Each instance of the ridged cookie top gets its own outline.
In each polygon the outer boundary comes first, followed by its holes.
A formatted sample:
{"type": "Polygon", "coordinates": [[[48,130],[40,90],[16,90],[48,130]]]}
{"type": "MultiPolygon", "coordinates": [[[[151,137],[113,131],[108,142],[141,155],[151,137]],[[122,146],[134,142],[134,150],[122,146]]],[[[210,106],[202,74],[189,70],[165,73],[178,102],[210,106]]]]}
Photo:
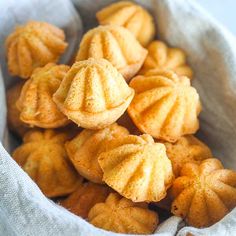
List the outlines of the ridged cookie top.
{"type": "Polygon", "coordinates": [[[96,13],[96,17],[101,25],[107,25],[109,24],[122,26],[129,30],[137,39],[145,47],[153,38],[155,34],[155,27],[154,23],[153,18],[143,7],[132,2],[126,1],[120,1],[107,6],[96,13]],[[145,29],[145,34],[144,32],[145,29]]]}
{"type": "Polygon", "coordinates": [[[105,202],[105,201],[111,190],[106,186],[92,183],[91,182],[87,182],[77,188],[69,197],[64,200],[60,201],[61,205],[66,208],[73,213],[86,219],[91,208],[96,204],[101,202],[105,202]]]}
{"type": "Polygon", "coordinates": [[[134,234],[149,234],[153,233],[157,226],[158,222],[158,217],[157,213],[148,209],[146,204],[142,203],[135,203],[127,199],[120,196],[116,193],[111,193],[106,200],[105,203],[99,203],[94,206],[90,211],[88,216],[89,222],[97,227],[102,228],[102,229],[119,233],[134,234]]]}
{"type": "Polygon", "coordinates": [[[66,143],[66,149],[69,157],[72,162],[79,173],[87,179],[96,183],[103,183],[102,178],[103,174],[101,169],[98,163],[98,158],[99,150],[104,144],[104,142],[115,138],[122,137],[129,134],[128,130],[124,127],[120,126],[115,123],[103,129],[99,130],[93,130],[85,129],[73,139],[66,143]]]}
{"type": "Polygon", "coordinates": [[[19,76],[22,78],[29,78],[35,68],[45,65],[50,62],[58,62],[59,56],[63,53],[67,46],[67,44],[65,41],[65,35],[63,31],[55,26],[52,25],[45,22],[30,21],[24,25],[16,27],[15,31],[10,34],[6,40],[6,46],[9,72],[13,75],[19,76]]]}
{"type": "Polygon", "coordinates": [[[186,56],[183,50],[179,48],[171,48],[167,46],[164,42],[160,41],[153,41],[148,47],[148,54],[145,60],[140,72],[138,73],[144,74],[148,72],[150,73],[155,73],[155,70],[172,70],[179,75],[186,76],[191,79],[193,75],[192,69],[188,66],[186,60],[186,56]],[[152,72],[148,71],[153,70],[152,72]]]}
{"type": "Polygon", "coordinates": [[[231,210],[236,206],[236,172],[228,169],[224,169],[220,161],[214,158],[210,158],[202,161],[200,165],[193,163],[188,163],[184,165],[178,178],[174,182],[171,190],[171,194],[174,199],[172,203],[172,213],[185,219],[188,224],[195,227],[207,227],[217,222],[221,219],[231,210]]]}
{"type": "Polygon", "coordinates": [[[151,75],[137,76],[130,82],[130,86],[135,90],[135,96],[128,109],[128,113],[136,125],[142,132],[147,133],[158,139],[167,140],[165,141],[173,142],[177,141],[183,135],[195,133],[199,127],[198,114],[200,113],[201,107],[198,92],[190,85],[190,81],[187,77],[179,76],[173,72],[169,71],[160,71],[157,75],[151,75]]]}
{"type": "Polygon", "coordinates": [[[24,135],[24,143],[15,150],[12,155],[15,160],[23,169],[37,184],[44,194],[48,197],[57,197],[66,195],[73,192],[82,182],[82,177],[79,176],[69,160],[64,147],[64,143],[68,140],[69,134],[63,132],[59,132],[54,130],[46,130],[42,131],[30,131],[24,135]]]}
{"type": "Polygon", "coordinates": [[[129,87],[122,76],[107,60],[91,58],[87,60],[74,63],[63,80],[59,88],[54,95],[53,99],[64,114],[70,119],[80,126],[91,129],[101,129],[113,123],[124,113],[131,101],[134,95],[134,90],[129,87]]]}
{"type": "Polygon", "coordinates": [[[127,80],[133,77],[138,71],[141,67],[145,59],[147,54],[147,50],[143,48],[132,34],[126,29],[120,26],[112,25],[108,25],[106,26],[99,26],[95,28],[90,30],[83,36],[76,59],[78,61],[84,60],[90,58],[90,57],[98,59],[103,58],[109,61],[127,80]]]}
{"type": "Polygon", "coordinates": [[[198,139],[192,135],[188,135],[180,138],[177,142],[173,143],[163,142],[166,147],[166,149],[167,155],[171,161],[175,177],[179,176],[181,169],[185,163],[190,162],[194,162],[198,163],[201,161],[212,157],[212,155],[211,151],[208,146],[198,139]]]}
{"type": "Polygon", "coordinates": [[[154,143],[154,141],[150,135],[143,135],[139,136],[129,135],[124,137],[115,139],[105,143],[104,148],[98,158],[98,161],[103,171],[103,181],[123,196],[135,202],[144,202],[159,201],[165,197],[166,191],[171,185],[173,178],[171,163],[166,154],[165,145],[158,143],[154,143]]]}
{"type": "Polygon", "coordinates": [[[66,73],[69,69],[69,66],[63,65],[57,65],[53,63],[50,63],[45,66],[40,68],[35,69],[30,79],[26,81],[23,87],[19,98],[17,102],[17,106],[20,111],[20,119],[24,122],[32,126],[35,126],[43,128],[55,128],[60,127],[65,125],[70,122],[65,115],[61,113],[54,101],[52,100],[52,96],[59,86],[66,73]]]}

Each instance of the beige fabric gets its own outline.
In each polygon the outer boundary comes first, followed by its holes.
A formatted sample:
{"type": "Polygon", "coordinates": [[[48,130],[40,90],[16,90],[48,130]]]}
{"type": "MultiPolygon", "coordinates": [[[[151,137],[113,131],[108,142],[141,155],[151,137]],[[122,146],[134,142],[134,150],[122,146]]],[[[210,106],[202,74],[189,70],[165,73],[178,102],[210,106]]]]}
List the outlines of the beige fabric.
{"type": "MultiPolygon", "coordinates": [[[[236,111],[235,107],[236,101],[236,50],[234,37],[212,19],[195,4],[193,0],[145,0],[139,1],[149,8],[155,17],[159,38],[166,41],[170,46],[183,48],[187,54],[189,64],[193,68],[195,76],[193,83],[200,94],[203,105],[203,111],[201,115],[201,127],[199,135],[213,150],[213,154],[221,159],[226,167],[236,169],[236,143],[236,111]]],[[[42,236],[102,236],[115,234],[95,228],[82,219],[70,213],[47,199],[38,188],[10,157],[4,148],[0,145],[0,235],[9,236],[17,235],[42,236]]],[[[0,137],[2,138],[5,127],[5,117],[6,111],[3,79],[7,87],[17,79],[10,78],[6,70],[4,47],[4,40],[11,31],[15,24],[24,22],[30,19],[47,21],[65,29],[66,35],[70,45],[64,58],[63,62],[68,62],[72,52],[76,52],[78,41],[81,35],[81,23],[75,10],[68,0],[51,1],[47,0],[12,0],[10,1],[0,1],[1,12],[0,17],[0,57],[3,76],[0,75],[0,137]]],[[[197,229],[190,227],[184,227],[178,232],[177,236],[184,236],[189,232],[195,235],[236,235],[236,209],[235,209],[218,223],[206,229],[197,229]]],[[[97,0],[95,5],[93,0],[73,0],[82,18],[85,31],[96,25],[95,12],[103,6],[113,1],[97,0]]],[[[159,236],[174,236],[178,228],[183,227],[180,217],[172,217],[158,227],[157,231],[159,236]]],[[[4,144],[7,149],[16,141],[7,135],[4,144]]]]}

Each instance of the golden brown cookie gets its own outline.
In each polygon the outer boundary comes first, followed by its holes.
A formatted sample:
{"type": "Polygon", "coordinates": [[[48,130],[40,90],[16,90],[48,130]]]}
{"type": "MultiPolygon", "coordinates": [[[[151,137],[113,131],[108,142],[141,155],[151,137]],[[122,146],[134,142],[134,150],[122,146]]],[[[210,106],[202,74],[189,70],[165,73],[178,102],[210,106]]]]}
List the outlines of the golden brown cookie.
{"type": "Polygon", "coordinates": [[[79,126],[90,129],[101,129],[113,123],[124,113],[131,101],[134,95],[134,90],[129,87],[122,76],[111,64],[111,63],[104,59],[97,59],[91,58],[87,60],[74,63],[73,65],[64,78],[59,88],[54,95],[53,99],[61,110],[69,119],[73,121],[79,126]]]}
{"type": "Polygon", "coordinates": [[[12,155],[15,160],[23,169],[36,183],[42,191],[47,197],[57,197],[66,195],[71,193],[75,191],[82,181],[82,177],[79,176],[71,163],[67,155],[64,147],[64,143],[68,140],[69,134],[48,129],[43,131],[30,131],[25,134],[24,139],[24,143],[15,150],[12,155]]]}
{"type": "Polygon", "coordinates": [[[154,74],[156,69],[157,70],[171,70],[173,71],[177,74],[181,76],[186,76],[191,79],[192,79],[193,73],[192,69],[188,66],[186,60],[186,56],[183,50],[178,48],[171,48],[167,46],[164,42],[155,40],[148,47],[148,54],[141,69],[140,74],[144,74],[148,72],[154,74]]]}
{"type": "Polygon", "coordinates": [[[210,158],[202,161],[200,165],[193,163],[188,163],[184,165],[178,178],[174,182],[171,189],[171,194],[174,199],[171,212],[175,215],[184,218],[189,225],[196,227],[207,227],[217,222],[225,216],[231,210],[236,206],[236,172],[232,170],[224,169],[220,161],[214,158],[210,158]]]}
{"type": "Polygon", "coordinates": [[[142,47],[133,35],[133,34],[123,27],[119,26],[111,25],[105,26],[100,26],[90,30],[83,36],[76,59],[78,61],[85,60],[91,57],[97,59],[103,58],[107,60],[123,75],[126,80],[128,80],[134,76],[138,72],[142,65],[145,59],[147,54],[147,50],[142,47]]]}
{"type": "Polygon", "coordinates": [[[24,25],[19,26],[7,37],[6,42],[6,47],[8,64],[8,68],[11,75],[15,76],[19,76],[24,79],[29,78],[35,68],[43,66],[50,62],[57,62],[61,54],[63,53],[67,46],[67,44],[65,41],[65,35],[63,31],[55,26],[45,22],[30,21],[24,25]]]}
{"type": "Polygon", "coordinates": [[[136,76],[130,83],[130,85],[135,91],[135,96],[128,108],[128,113],[136,125],[142,132],[147,133],[158,139],[165,140],[169,142],[175,142],[182,136],[189,134],[193,134],[198,130],[199,126],[198,116],[201,110],[201,106],[198,93],[190,84],[190,80],[186,77],[178,75],[171,71],[160,71],[159,74],[153,75],[136,76]]]}
{"type": "Polygon", "coordinates": [[[175,177],[179,176],[180,171],[183,165],[188,162],[194,162],[198,163],[201,161],[212,157],[212,155],[211,151],[208,146],[192,135],[188,135],[180,138],[176,143],[172,143],[164,142],[164,144],[166,148],[167,155],[171,161],[175,177]]]}
{"type": "Polygon", "coordinates": [[[96,130],[91,130],[85,129],[73,139],[66,143],[66,149],[69,157],[72,162],[77,170],[82,176],[91,181],[97,183],[103,183],[102,178],[103,174],[101,169],[98,163],[98,154],[100,149],[104,142],[115,138],[122,137],[129,134],[128,130],[123,127],[118,125],[115,123],[103,129],[95,131],[96,130]]]}
{"type": "Polygon", "coordinates": [[[107,198],[105,203],[99,203],[94,206],[90,211],[88,216],[89,222],[97,227],[110,231],[119,233],[134,234],[149,234],[153,233],[157,226],[159,221],[157,213],[148,209],[146,204],[140,203],[135,203],[127,199],[120,196],[116,193],[111,193],[107,198]]]}
{"type": "Polygon", "coordinates": [[[144,47],[154,38],[155,32],[155,27],[153,18],[146,9],[132,2],[128,1],[120,1],[109,5],[105,7],[96,13],[96,17],[98,20],[99,24],[104,25],[117,25],[122,26],[129,30],[137,39],[144,47]]]}
{"type": "Polygon", "coordinates": [[[112,188],[123,196],[135,202],[152,202],[159,201],[165,197],[166,191],[172,183],[173,179],[173,175],[171,163],[166,154],[166,150],[164,145],[160,143],[155,143],[151,136],[146,134],[140,136],[130,135],[115,139],[105,143],[98,158],[98,160],[103,172],[103,181],[112,188]]]}
{"type": "Polygon", "coordinates": [[[7,102],[7,116],[8,128],[13,132],[19,136],[21,137],[26,133],[29,128],[25,123],[20,120],[20,113],[16,106],[16,102],[20,96],[21,90],[24,84],[23,82],[20,82],[16,84],[9,89],[8,88],[6,96],[7,102]]]}
{"type": "Polygon", "coordinates": [[[19,98],[17,102],[17,106],[20,111],[20,119],[31,126],[35,126],[43,128],[56,128],[67,125],[69,122],[68,118],[62,113],[60,111],[55,103],[52,99],[53,93],[57,90],[60,85],[62,80],[69,69],[69,67],[65,65],[57,65],[53,63],[50,63],[45,66],[40,68],[35,69],[30,79],[26,81],[23,87],[19,98]]]}
{"type": "Polygon", "coordinates": [[[87,182],[80,186],[70,195],[64,200],[60,201],[60,205],[61,205],[66,208],[73,213],[83,218],[87,218],[90,210],[95,204],[105,201],[111,190],[106,186],[92,183],[91,182],[87,182]]]}

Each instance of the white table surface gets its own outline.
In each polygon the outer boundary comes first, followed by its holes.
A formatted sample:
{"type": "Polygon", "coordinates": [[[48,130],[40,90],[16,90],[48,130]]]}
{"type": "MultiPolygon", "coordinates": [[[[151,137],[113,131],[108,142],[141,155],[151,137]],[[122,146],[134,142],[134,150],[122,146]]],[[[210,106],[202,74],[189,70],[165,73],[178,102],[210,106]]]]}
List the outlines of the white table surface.
{"type": "Polygon", "coordinates": [[[236,35],[236,0],[196,0],[201,6],[207,10],[207,11],[230,31],[235,35],[236,35]]]}

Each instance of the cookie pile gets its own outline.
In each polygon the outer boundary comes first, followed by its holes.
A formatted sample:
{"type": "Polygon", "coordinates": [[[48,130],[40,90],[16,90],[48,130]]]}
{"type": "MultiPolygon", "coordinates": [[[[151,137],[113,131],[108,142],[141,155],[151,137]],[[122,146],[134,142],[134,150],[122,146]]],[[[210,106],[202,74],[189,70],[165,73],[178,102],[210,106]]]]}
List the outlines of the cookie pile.
{"type": "Polygon", "coordinates": [[[192,86],[193,72],[187,63],[185,53],[180,48],[172,48],[162,41],[154,40],[155,28],[153,19],[149,12],[142,7],[132,2],[122,1],[110,5],[97,12],[96,16],[100,25],[84,34],[73,65],[60,65],[56,64],[67,47],[63,30],[45,22],[31,21],[15,29],[6,40],[7,61],[10,74],[23,79],[7,91],[8,127],[16,135],[22,139],[22,143],[12,154],[13,158],[34,181],[46,196],[53,199],[75,214],[84,218],[99,228],[120,233],[141,234],[149,234],[154,232],[159,222],[158,212],[150,205],[155,205],[183,218],[189,226],[206,227],[217,222],[236,206],[236,172],[224,168],[220,161],[214,158],[208,146],[194,136],[199,128],[199,116],[201,105],[197,90],[192,86]]]}

